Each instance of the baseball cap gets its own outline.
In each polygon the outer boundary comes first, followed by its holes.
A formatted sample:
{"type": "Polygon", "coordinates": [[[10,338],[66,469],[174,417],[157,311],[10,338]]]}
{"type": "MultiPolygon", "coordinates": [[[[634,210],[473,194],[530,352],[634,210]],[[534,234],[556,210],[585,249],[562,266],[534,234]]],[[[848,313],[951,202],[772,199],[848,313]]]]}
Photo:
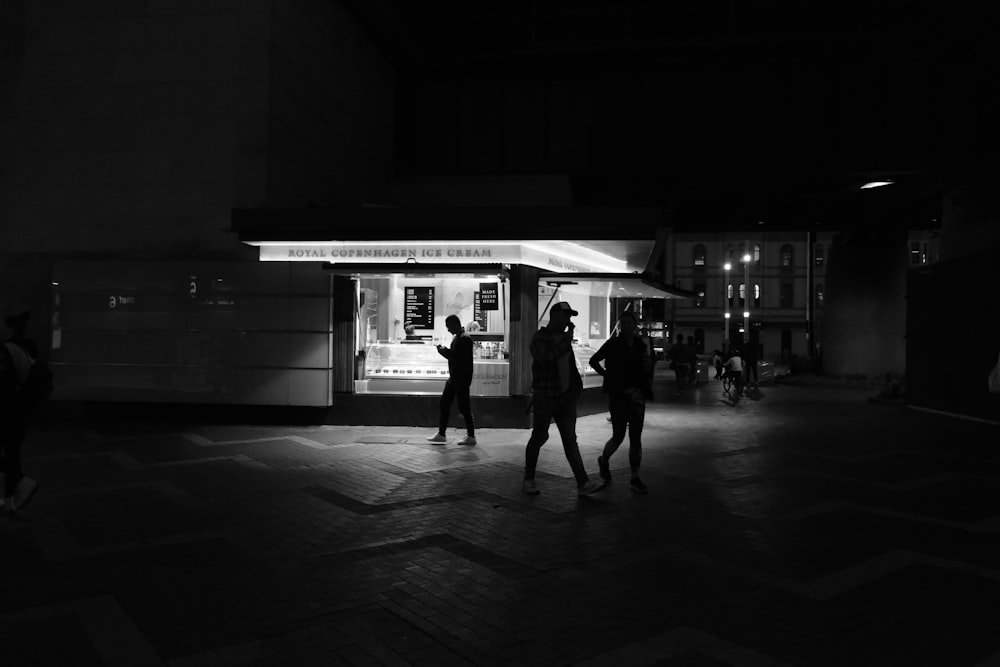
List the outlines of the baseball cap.
{"type": "Polygon", "coordinates": [[[564,311],[573,316],[577,316],[579,315],[578,311],[572,309],[568,302],[562,301],[564,302],[559,302],[553,305],[550,310],[552,312],[560,311],[564,311]]]}

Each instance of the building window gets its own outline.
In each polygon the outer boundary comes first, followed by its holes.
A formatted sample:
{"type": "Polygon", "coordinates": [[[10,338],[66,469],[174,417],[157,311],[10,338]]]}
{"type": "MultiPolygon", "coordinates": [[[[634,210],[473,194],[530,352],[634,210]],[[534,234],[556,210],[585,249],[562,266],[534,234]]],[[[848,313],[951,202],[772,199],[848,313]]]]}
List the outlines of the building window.
{"type": "Polygon", "coordinates": [[[757,309],[760,307],[761,299],[761,291],[760,284],[754,284],[754,305],[757,309]]]}
{"type": "Polygon", "coordinates": [[[824,262],[824,248],[822,244],[816,244],[814,249],[815,255],[815,266],[823,266],[824,262]]]}
{"type": "Polygon", "coordinates": [[[693,265],[696,267],[704,267],[706,263],[706,247],[702,244],[694,245],[693,254],[693,265]]]}
{"type": "Polygon", "coordinates": [[[746,301],[746,285],[743,283],[739,283],[739,305],[744,308],[746,301]]]}
{"type": "Polygon", "coordinates": [[[822,284],[817,284],[815,287],[815,303],[816,307],[822,307],[824,303],[824,288],[822,284]]]}
{"type": "Polygon", "coordinates": [[[727,297],[730,308],[733,304],[734,292],[734,286],[730,282],[727,289],[727,297]]]}
{"type": "Polygon", "coordinates": [[[758,242],[753,245],[753,262],[755,265],[759,265],[761,261],[761,246],[758,242]]]}
{"type": "Polygon", "coordinates": [[[780,265],[783,270],[790,270],[793,266],[793,249],[790,244],[786,244],[781,247],[780,254],[780,265]]]}
{"type": "Polygon", "coordinates": [[[694,284],[694,291],[697,295],[694,302],[695,307],[704,307],[706,304],[706,288],[704,284],[694,284]]]}
{"type": "Polygon", "coordinates": [[[784,282],[780,284],[779,303],[779,307],[784,308],[793,308],[793,283],[788,282],[784,282]]]}

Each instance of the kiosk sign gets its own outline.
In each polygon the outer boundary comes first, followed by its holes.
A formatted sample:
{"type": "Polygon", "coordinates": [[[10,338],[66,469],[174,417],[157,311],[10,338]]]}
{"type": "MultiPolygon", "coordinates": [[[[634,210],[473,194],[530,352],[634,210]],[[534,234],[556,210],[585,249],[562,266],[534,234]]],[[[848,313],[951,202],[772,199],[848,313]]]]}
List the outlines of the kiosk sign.
{"type": "Polygon", "coordinates": [[[480,308],[484,311],[494,311],[499,310],[498,283],[480,283],[479,296],[480,294],[480,308]]]}
{"type": "Polygon", "coordinates": [[[405,320],[410,322],[416,329],[433,329],[434,297],[434,287],[407,287],[405,291],[404,314],[405,320]]]}

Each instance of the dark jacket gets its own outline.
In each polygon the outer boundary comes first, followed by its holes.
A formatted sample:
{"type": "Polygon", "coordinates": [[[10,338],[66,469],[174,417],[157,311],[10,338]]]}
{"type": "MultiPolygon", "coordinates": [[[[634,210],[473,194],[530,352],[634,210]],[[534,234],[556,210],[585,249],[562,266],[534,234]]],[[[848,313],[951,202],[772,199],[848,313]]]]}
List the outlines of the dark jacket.
{"type": "Polygon", "coordinates": [[[473,374],[473,341],[464,330],[455,335],[449,348],[438,347],[438,352],[443,356],[448,359],[450,380],[458,384],[471,385],[473,374]]]}
{"type": "Polygon", "coordinates": [[[620,335],[606,341],[590,359],[589,364],[604,378],[603,389],[605,393],[621,393],[630,388],[638,388],[648,393],[650,383],[650,374],[648,368],[648,348],[643,339],[638,336],[634,337],[632,345],[628,345],[620,335]],[[604,360],[604,366],[599,365],[604,360]]]}

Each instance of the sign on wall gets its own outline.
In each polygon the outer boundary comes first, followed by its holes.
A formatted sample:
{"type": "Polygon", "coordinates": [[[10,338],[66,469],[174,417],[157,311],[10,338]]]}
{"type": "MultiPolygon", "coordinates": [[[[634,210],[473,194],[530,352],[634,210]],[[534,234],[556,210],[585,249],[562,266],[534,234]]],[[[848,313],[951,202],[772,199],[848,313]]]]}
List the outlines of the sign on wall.
{"type": "Polygon", "coordinates": [[[434,329],[433,319],[434,307],[434,287],[405,287],[405,293],[404,312],[405,320],[413,324],[416,329],[434,329]]]}
{"type": "Polygon", "coordinates": [[[480,306],[483,311],[494,311],[499,310],[499,296],[498,283],[480,283],[479,288],[480,302],[480,306]]]}

